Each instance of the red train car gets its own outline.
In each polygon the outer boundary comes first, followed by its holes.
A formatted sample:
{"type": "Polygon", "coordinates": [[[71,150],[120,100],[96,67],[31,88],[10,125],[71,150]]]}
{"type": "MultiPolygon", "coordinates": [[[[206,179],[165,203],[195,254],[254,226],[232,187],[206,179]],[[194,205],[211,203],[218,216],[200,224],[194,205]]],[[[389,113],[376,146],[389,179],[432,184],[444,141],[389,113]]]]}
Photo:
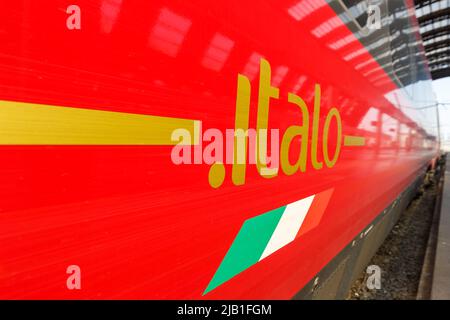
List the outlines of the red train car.
{"type": "Polygon", "coordinates": [[[410,200],[419,181],[438,153],[437,116],[430,76],[411,0],[376,1],[342,0],[186,1],[76,0],[4,1],[0,14],[0,297],[6,299],[112,299],[342,298],[410,200]]]}

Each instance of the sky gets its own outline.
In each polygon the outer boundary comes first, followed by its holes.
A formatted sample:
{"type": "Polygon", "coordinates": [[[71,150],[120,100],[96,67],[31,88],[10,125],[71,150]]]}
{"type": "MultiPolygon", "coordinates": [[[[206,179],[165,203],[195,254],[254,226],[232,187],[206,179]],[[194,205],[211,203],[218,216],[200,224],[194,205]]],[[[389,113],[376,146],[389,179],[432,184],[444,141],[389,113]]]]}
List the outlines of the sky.
{"type": "Polygon", "coordinates": [[[433,83],[433,88],[437,98],[438,102],[443,103],[447,103],[447,105],[439,105],[439,109],[441,132],[441,147],[447,151],[450,151],[450,77],[434,80],[433,83]]]}

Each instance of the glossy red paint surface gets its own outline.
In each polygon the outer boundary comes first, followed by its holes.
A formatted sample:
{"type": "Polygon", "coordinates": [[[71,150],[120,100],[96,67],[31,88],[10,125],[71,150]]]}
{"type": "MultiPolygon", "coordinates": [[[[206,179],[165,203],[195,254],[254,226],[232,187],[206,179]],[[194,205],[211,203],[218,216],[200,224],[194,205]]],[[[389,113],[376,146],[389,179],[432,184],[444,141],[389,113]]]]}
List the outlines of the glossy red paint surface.
{"type": "Polygon", "coordinates": [[[280,100],[271,99],[269,128],[279,128],[281,134],[299,118],[296,107],[287,103],[288,91],[305,98],[311,113],[314,96],[314,84],[320,83],[322,91],[322,118],[333,105],[338,108],[342,118],[344,134],[364,136],[367,142],[364,147],[343,147],[336,167],[314,170],[309,164],[306,172],[288,176],[281,173],[274,179],[264,179],[249,164],[245,186],[234,186],[231,182],[231,166],[226,165],[226,180],[220,188],[212,189],[208,182],[209,165],[173,165],[170,156],[172,146],[0,146],[0,298],[200,298],[245,219],[330,188],[335,189],[320,224],[284,248],[207,294],[204,298],[291,298],[393,200],[428,164],[436,154],[436,144],[425,137],[424,132],[432,134],[436,128],[434,109],[413,110],[430,100],[430,81],[419,82],[401,90],[382,69],[367,73],[378,64],[359,41],[353,41],[342,50],[334,50],[328,45],[340,39],[351,39],[353,33],[338,20],[335,33],[318,38],[313,31],[321,24],[337,17],[332,8],[322,1],[308,1],[318,6],[299,21],[288,12],[299,1],[132,1],[128,0],[76,1],[82,11],[82,30],[67,30],[65,10],[71,1],[5,1],[0,12],[0,100],[6,100],[202,120],[203,129],[216,128],[223,130],[234,127],[237,74],[242,73],[252,80],[250,127],[255,128],[259,57],[264,56],[272,65],[272,84],[280,89],[280,100]],[[66,267],[75,264],[82,269],[82,290],[67,290],[66,267]],[[357,70],[358,63],[365,63],[365,67],[357,70]],[[354,59],[347,56],[358,51],[354,59]]]}

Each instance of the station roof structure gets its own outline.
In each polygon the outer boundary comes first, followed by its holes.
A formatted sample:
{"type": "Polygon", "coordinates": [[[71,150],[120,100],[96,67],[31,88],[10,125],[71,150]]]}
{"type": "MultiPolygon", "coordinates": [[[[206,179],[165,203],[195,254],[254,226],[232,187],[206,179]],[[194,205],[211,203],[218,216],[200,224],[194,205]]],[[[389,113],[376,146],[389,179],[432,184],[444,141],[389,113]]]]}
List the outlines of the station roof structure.
{"type": "Polygon", "coordinates": [[[430,70],[433,80],[450,76],[450,0],[414,0],[416,10],[416,14],[419,24],[424,47],[429,63],[430,70]]]}

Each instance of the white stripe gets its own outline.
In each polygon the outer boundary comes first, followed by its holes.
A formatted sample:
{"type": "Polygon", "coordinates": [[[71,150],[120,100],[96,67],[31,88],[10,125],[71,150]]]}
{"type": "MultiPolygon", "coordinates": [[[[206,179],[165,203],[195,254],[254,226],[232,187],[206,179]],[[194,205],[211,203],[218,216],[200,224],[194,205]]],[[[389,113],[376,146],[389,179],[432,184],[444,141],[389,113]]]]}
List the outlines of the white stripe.
{"type": "Polygon", "coordinates": [[[286,208],[281,218],[264,251],[259,260],[260,261],[294,240],[306,216],[314,198],[314,195],[289,204],[286,208]]]}

